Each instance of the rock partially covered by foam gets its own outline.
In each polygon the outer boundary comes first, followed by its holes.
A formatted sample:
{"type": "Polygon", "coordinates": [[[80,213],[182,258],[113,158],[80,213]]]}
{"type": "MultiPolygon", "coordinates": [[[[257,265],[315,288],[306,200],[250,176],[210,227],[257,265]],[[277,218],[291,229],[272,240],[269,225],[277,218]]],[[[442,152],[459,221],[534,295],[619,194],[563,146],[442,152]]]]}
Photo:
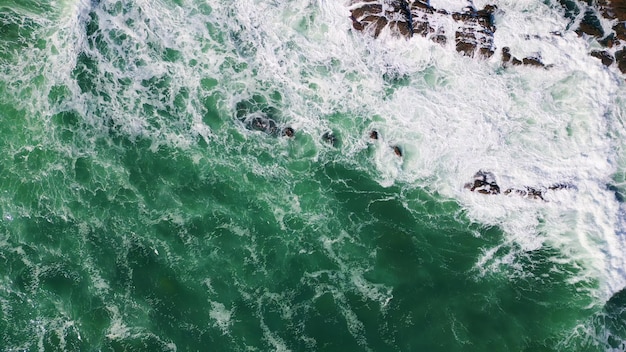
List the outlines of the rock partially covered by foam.
{"type": "Polygon", "coordinates": [[[322,136],[322,140],[332,146],[337,146],[338,142],[338,139],[336,135],[331,131],[326,131],[322,136]]]}
{"type": "Polygon", "coordinates": [[[539,57],[526,57],[521,60],[513,56],[510,52],[510,48],[505,46],[502,50],[502,61],[505,67],[510,64],[515,65],[525,65],[539,67],[547,67],[543,63],[539,57]]]}
{"type": "Polygon", "coordinates": [[[596,2],[574,2],[562,0],[560,1],[567,13],[574,13],[579,12],[578,19],[578,26],[575,31],[579,36],[594,40],[606,49],[602,50],[591,50],[590,55],[601,60],[604,65],[609,67],[615,64],[622,73],[626,73],[626,1],[622,0],[599,0],[596,2]]]}
{"type": "Polygon", "coordinates": [[[488,4],[482,11],[469,6],[462,12],[449,13],[444,10],[435,9],[427,3],[416,0],[353,0],[350,4],[351,18],[354,29],[372,34],[374,37],[378,37],[383,30],[387,29],[392,35],[409,38],[415,35],[426,37],[443,45],[453,38],[457,52],[470,57],[479,56],[489,57],[494,54],[493,36],[496,29],[494,24],[493,15],[496,7],[488,4]],[[456,26],[454,33],[446,33],[443,23],[450,22],[449,19],[453,19],[456,26]]]}
{"type": "Polygon", "coordinates": [[[267,133],[271,135],[277,135],[278,129],[276,122],[263,113],[254,113],[247,116],[243,119],[244,124],[251,130],[261,131],[267,133]]]}
{"type": "MultiPolygon", "coordinates": [[[[490,195],[498,195],[501,191],[499,186],[493,173],[480,170],[474,176],[473,182],[466,183],[463,187],[473,192],[490,195]]],[[[544,196],[548,191],[571,189],[576,187],[567,183],[558,183],[547,187],[532,187],[528,186],[508,188],[502,193],[505,195],[516,195],[525,198],[545,201],[544,196]]]]}
{"type": "Polygon", "coordinates": [[[473,182],[468,183],[463,186],[473,192],[477,192],[483,194],[489,194],[491,195],[500,194],[500,188],[496,182],[495,177],[493,173],[480,170],[474,176],[473,182]]]}

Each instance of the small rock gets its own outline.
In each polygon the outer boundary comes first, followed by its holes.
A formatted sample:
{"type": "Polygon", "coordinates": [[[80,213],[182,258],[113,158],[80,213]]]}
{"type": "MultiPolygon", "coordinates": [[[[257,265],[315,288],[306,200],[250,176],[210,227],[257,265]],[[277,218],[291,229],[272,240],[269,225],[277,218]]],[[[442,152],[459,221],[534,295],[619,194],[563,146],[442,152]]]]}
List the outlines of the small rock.
{"type": "Polygon", "coordinates": [[[477,172],[474,176],[474,182],[465,184],[464,188],[483,194],[495,195],[500,193],[500,188],[497,184],[495,180],[495,176],[490,172],[486,172],[481,170],[477,172]]]}
{"type": "Polygon", "coordinates": [[[294,129],[290,127],[283,128],[282,135],[290,138],[294,136],[295,134],[295,133],[294,129]]]}
{"type": "Polygon", "coordinates": [[[606,51],[600,51],[596,50],[591,52],[591,56],[595,57],[601,60],[602,64],[606,66],[610,66],[614,61],[614,59],[612,55],[606,51]]]}
{"type": "Polygon", "coordinates": [[[331,132],[329,131],[330,132],[325,132],[322,136],[322,140],[327,143],[333,146],[336,146],[338,140],[336,136],[331,132]]]}

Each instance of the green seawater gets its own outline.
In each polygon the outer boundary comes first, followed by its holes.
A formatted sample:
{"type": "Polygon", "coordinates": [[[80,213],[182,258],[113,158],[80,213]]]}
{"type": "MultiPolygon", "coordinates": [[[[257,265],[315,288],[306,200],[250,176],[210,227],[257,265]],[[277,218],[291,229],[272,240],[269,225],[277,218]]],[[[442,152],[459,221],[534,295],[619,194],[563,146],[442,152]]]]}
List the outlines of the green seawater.
{"type": "MultiPolygon", "coordinates": [[[[624,347],[623,300],[616,296],[606,307],[599,307],[589,293],[596,283],[575,279],[583,269],[572,262],[553,260],[565,255],[548,245],[525,253],[498,228],[470,222],[460,204],[431,190],[400,181],[385,187],[377,181],[371,162],[375,148],[386,148],[372,143],[345,159],[345,146],[366,133],[372,118],[344,111],[331,112],[319,118],[338,134],[338,145],[329,146],[312,130],[297,130],[293,139],[251,130],[239,119],[254,110],[274,115],[282,126],[288,124],[286,99],[275,86],[258,86],[257,93],[231,105],[221,86],[235,84],[239,73],[252,69],[228,56],[219,69],[226,75],[197,77],[198,85],[176,86],[175,69],[196,71],[203,59],[151,41],[135,42],[121,31],[105,30],[103,14],[125,15],[126,26],[134,29],[143,3],[94,1],[82,26],[86,49],[76,50],[73,63],[52,59],[65,49],[49,39],[54,35],[72,41],[70,32],[57,30],[73,3],[50,5],[37,2],[0,1],[0,67],[5,79],[0,85],[0,351],[596,351],[624,347]],[[160,63],[165,69],[119,76],[132,63],[136,69],[160,63]],[[612,334],[606,344],[576,330],[612,334]],[[499,269],[484,270],[478,260],[490,249],[494,259],[485,264],[499,269]],[[197,121],[209,126],[210,135],[189,132],[197,121]],[[132,50],[146,54],[153,62],[136,63],[132,50]],[[134,43],[124,57],[124,42],[134,43]]],[[[217,23],[208,23],[205,28],[213,42],[198,42],[207,56],[227,50],[232,35],[217,23]]],[[[212,11],[209,3],[155,3],[167,9],[193,5],[208,16],[212,11]]]]}

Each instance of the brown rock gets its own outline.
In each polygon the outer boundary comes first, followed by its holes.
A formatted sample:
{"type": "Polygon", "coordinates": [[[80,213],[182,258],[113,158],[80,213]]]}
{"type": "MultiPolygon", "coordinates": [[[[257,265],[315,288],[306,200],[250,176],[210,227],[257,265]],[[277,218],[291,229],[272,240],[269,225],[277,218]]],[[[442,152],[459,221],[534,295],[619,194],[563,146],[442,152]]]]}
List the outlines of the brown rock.
{"type": "Polygon", "coordinates": [[[506,63],[507,62],[511,61],[512,56],[511,56],[510,52],[510,48],[508,47],[503,47],[502,50],[502,61],[506,63]]]}
{"type": "Polygon", "coordinates": [[[545,67],[545,65],[541,62],[539,58],[532,57],[522,58],[522,64],[531,66],[540,67],[545,67]]]}
{"type": "Polygon", "coordinates": [[[376,38],[384,28],[389,28],[390,32],[408,38],[416,34],[426,37],[432,35],[431,40],[444,45],[447,41],[447,37],[442,28],[434,28],[431,24],[433,16],[451,16],[459,23],[458,28],[455,32],[457,36],[457,50],[468,56],[474,56],[476,52],[487,57],[493,55],[493,33],[495,29],[492,15],[496,8],[495,6],[487,6],[483,9],[478,11],[470,6],[463,12],[451,14],[444,10],[437,10],[430,6],[427,1],[413,0],[352,0],[351,5],[351,19],[354,29],[371,33],[376,38]]]}
{"type": "Polygon", "coordinates": [[[613,26],[613,29],[617,38],[618,39],[626,41],[626,26],[625,22],[621,21],[623,22],[618,22],[617,24],[613,26]]]}
{"type": "Polygon", "coordinates": [[[368,4],[361,7],[355,9],[351,11],[352,17],[357,19],[368,15],[377,14],[381,14],[382,12],[382,5],[380,4],[368,4]]]}
{"type": "Polygon", "coordinates": [[[579,28],[575,31],[579,35],[586,34],[598,38],[602,38],[604,35],[604,31],[600,22],[596,15],[592,9],[588,9],[585,14],[581,22],[579,28]]]}
{"type": "Polygon", "coordinates": [[[505,65],[509,63],[509,62],[514,65],[525,65],[539,67],[545,67],[545,63],[544,65],[539,58],[535,57],[530,57],[524,58],[520,60],[512,56],[510,52],[510,48],[504,47],[502,50],[502,60],[505,65]]]}
{"type": "Polygon", "coordinates": [[[294,136],[295,134],[295,133],[294,129],[290,127],[285,127],[282,132],[283,136],[289,137],[290,138],[294,136]]]}
{"type": "Polygon", "coordinates": [[[622,48],[621,50],[615,52],[615,59],[618,65],[618,67],[622,73],[626,73],[626,48],[622,48]]]}
{"type": "Polygon", "coordinates": [[[523,189],[519,189],[511,188],[507,189],[504,193],[506,195],[514,194],[525,198],[536,199],[546,200],[543,198],[543,194],[544,194],[543,190],[531,187],[524,187],[523,189]]]}
{"type": "Polygon", "coordinates": [[[626,1],[622,0],[598,0],[598,6],[602,12],[603,16],[609,19],[616,19],[620,21],[626,21],[626,1]]]}
{"type": "Polygon", "coordinates": [[[456,47],[456,51],[466,56],[473,57],[476,50],[477,45],[475,35],[471,32],[455,32],[456,47]]]}
{"type": "Polygon", "coordinates": [[[595,50],[591,52],[591,56],[595,57],[601,60],[604,66],[609,66],[614,63],[614,58],[611,54],[606,51],[601,51],[595,50]]]}

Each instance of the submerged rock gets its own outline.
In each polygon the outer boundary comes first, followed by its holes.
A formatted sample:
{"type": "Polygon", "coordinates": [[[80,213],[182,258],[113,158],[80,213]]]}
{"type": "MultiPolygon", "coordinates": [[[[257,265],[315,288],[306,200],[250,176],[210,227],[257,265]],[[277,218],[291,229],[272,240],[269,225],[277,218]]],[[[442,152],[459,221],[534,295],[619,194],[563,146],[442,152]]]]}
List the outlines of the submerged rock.
{"type": "Polygon", "coordinates": [[[267,133],[271,135],[276,135],[278,130],[276,122],[263,113],[255,113],[246,117],[243,121],[248,128],[252,130],[261,131],[267,133]]]}
{"type": "Polygon", "coordinates": [[[326,132],[322,135],[322,140],[327,143],[333,146],[336,146],[338,141],[337,137],[330,131],[326,132]]]}

